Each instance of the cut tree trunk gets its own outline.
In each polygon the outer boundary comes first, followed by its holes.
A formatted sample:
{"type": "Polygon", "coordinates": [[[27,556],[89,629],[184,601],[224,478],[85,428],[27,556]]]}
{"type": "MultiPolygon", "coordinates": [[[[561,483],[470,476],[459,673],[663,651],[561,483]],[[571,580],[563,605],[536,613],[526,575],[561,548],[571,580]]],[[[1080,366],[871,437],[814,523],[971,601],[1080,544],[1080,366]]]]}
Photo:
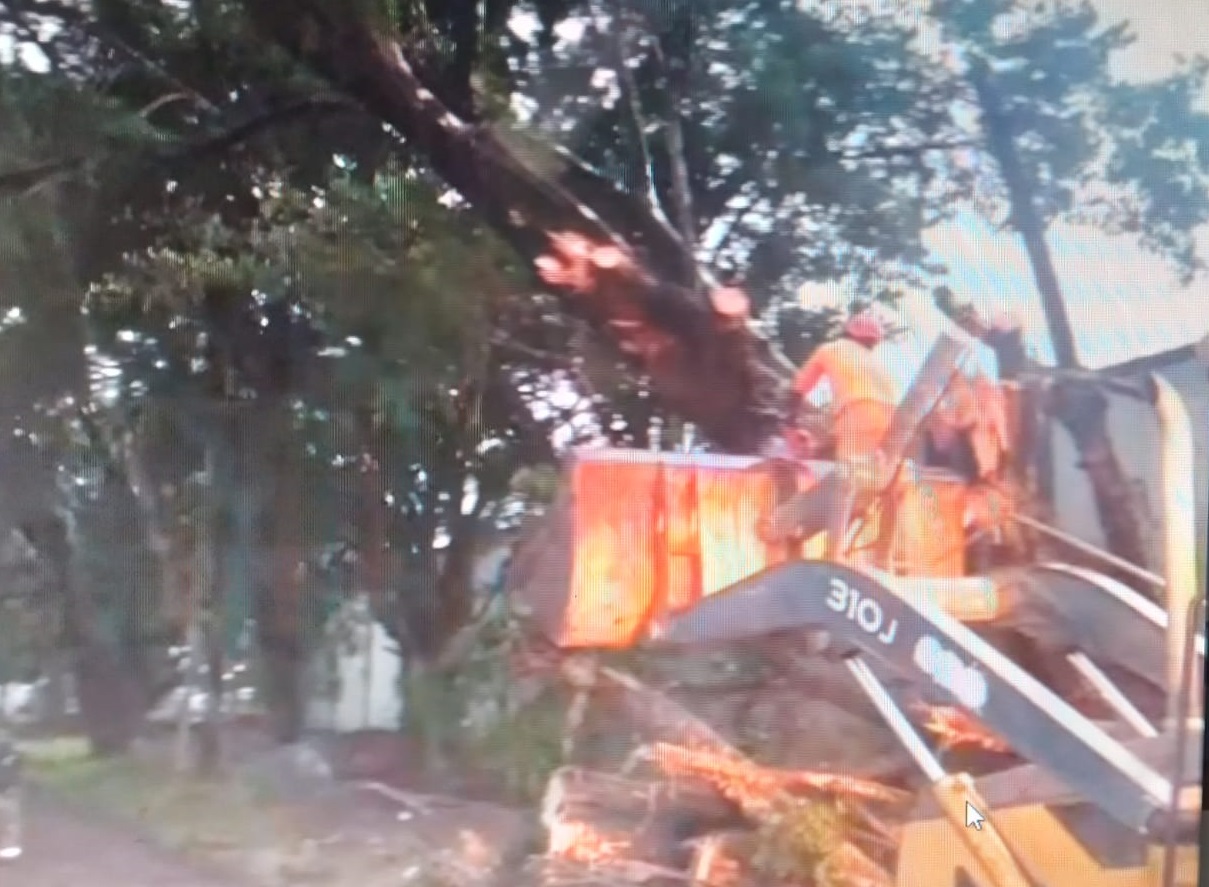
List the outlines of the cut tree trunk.
{"type": "Polygon", "coordinates": [[[568,766],[555,772],[549,783],[541,808],[541,819],[548,838],[546,856],[563,861],[599,865],[619,861],[639,861],[658,866],[682,869],[689,860],[682,843],[694,835],[740,823],[739,811],[709,787],[687,782],[636,780],[568,766]]]}
{"type": "MultiPolygon", "coordinates": [[[[1029,409],[1035,413],[1042,402],[1046,412],[1061,423],[1070,436],[1091,485],[1099,519],[1110,552],[1146,569],[1149,563],[1134,498],[1109,434],[1107,424],[1108,399],[1095,379],[1079,373],[1045,369],[1023,357],[1022,330],[1002,330],[993,328],[969,305],[957,305],[938,300],[938,307],[965,330],[985,342],[1006,360],[1014,379],[1026,374],[1043,379],[1049,388],[1043,397],[1037,384],[1030,383],[1029,409]]],[[[1036,474],[1031,489],[1045,498],[1047,474],[1053,468],[1045,463],[1050,456],[1044,424],[1034,420],[1032,431],[1036,474]]],[[[1107,566],[1103,571],[1133,587],[1136,583],[1132,576],[1107,566]]],[[[1046,501],[1047,510],[1052,507],[1052,501],[1046,501]]]]}
{"type": "Polygon", "coordinates": [[[751,872],[747,861],[750,857],[753,837],[749,831],[727,831],[709,834],[693,842],[693,858],[689,869],[690,883],[704,887],[762,887],[760,879],[751,872]]]}
{"type": "Polygon", "coordinates": [[[523,258],[533,263],[548,250],[553,232],[575,232],[598,244],[612,244],[638,260],[643,272],[631,280],[624,293],[611,293],[608,299],[576,295],[568,289],[559,293],[570,312],[584,318],[622,350],[639,370],[646,372],[667,407],[698,426],[711,441],[728,450],[755,452],[784,427],[792,366],[746,323],[739,325],[719,317],[697,287],[676,286],[683,272],[685,246],[642,205],[570,163],[559,179],[529,166],[497,129],[467,123],[450,112],[425,83],[422,66],[411,59],[401,43],[364,18],[314,0],[296,3],[291,15],[283,16],[274,0],[245,0],[244,5],[270,40],[325,77],[395,129],[428,160],[435,172],[456,189],[523,258]]]}

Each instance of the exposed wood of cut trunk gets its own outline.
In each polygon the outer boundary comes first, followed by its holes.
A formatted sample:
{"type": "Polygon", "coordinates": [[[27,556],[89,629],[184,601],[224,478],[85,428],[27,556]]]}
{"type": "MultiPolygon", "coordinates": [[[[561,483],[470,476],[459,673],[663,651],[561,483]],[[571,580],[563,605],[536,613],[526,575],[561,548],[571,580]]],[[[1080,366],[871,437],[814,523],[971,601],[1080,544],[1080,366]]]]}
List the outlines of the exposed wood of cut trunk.
{"type": "Polygon", "coordinates": [[[636,367],[648,373],[664,403],[723,448],[753,452],[784,426],[790,365],[747,324],[722,323],[710,303],[692,288],[674,285],[683,266],[684,246],[645,209],[603,182],[585,183],[582,169],[555,181],[526,165],[499,133],[489,127],[470,125],[452,114],[425,84],[421,67],[408,57],[399,44],[356,15],[314,0],[294,4],[291,15],[283,16],[275,0],[246,0],[245,4],[267,36],[393,127],[426,158],[435,171],[481,212],[494,229],[531,263],[547,250],[551,232],[576,232],[597,243],[611,243],[638,257],[645,273],[634,276],[625,292],[613,292],[607,300],[560,293],[568,310],[585,318],[631,358],[636,367]]]}
{"type": "Polygon", "coordinates": [[[564,767],[552,776],[541,806],[541,820],[547,834],[547,856],[565,861],[596,864],[620,860],[637,860],[660,866],[678,866],[681,861],[680,836],[688,826],[703,832],[739,822],[738,811],[710,789],[690,783],[637,780],[580,768],[564,767]]]}
{"type": "MultiPolygon", "coordinates": [[[[1064,373],[1061,369],[1049,371],[1022,357],[1022,331],[997,330],[989,324],[969,305],[937,304],[965,330],[995,348],[1001,360],[1006,356],[1013,375],[1018,377],[1026,372],[1053,375],[1049,395],[1043,399],[1048,412],[1060,421],[1069,434],[1091,485],[1099,519],[1110,552],[1144,568],[1150,566],[1133,497],[1107,428],[1108,398],[1093,380],[1077,373],[1064,373]]],[[[1033,429],[1038,436],[1031,443],[1039,460],[1048,444],[1038,437],[1044,429],[1033,429]]],[[[1131,576],[1109,568],[1103,571],[1131,586],[1136,584],[1131,576]]],[[[1044,493],[1044,477],[1036,477],[1033,490],[1044,493]]]]}
{"type": "Polygon", "coordinates": [[[708,887],[757,887],[761,882],[750,870],[747,862],[753,837],[749,832],[737,831],[728,831],[709,834],[694,842],[692,860],[689,870],[692,883],[708,887]]]}

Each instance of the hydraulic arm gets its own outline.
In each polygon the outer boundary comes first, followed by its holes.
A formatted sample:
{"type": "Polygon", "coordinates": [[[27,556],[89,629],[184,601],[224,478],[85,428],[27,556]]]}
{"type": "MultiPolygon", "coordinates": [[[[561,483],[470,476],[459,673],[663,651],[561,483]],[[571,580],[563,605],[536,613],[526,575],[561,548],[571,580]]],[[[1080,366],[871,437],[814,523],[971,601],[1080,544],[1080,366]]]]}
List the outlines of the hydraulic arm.
{"type": "Polygon", "coordinates": [[[1023,757],[1059,774],[1073,791],[1097,804],[1116,820],[1139,832],[1162,827],[1172,790],[1169,780],[958,620],[946,613],[925,593],[898,593],[866,575],[830,562],[803,561],[776,566],[738,584],[657,627],[654,639],[662,644],[699,645],[755,638],[790,628],[824,629],[831,636],[830,654],[863,659],[875,674],[910,683],[928,698],[963,707],[1011,744],[1023,757]]]}

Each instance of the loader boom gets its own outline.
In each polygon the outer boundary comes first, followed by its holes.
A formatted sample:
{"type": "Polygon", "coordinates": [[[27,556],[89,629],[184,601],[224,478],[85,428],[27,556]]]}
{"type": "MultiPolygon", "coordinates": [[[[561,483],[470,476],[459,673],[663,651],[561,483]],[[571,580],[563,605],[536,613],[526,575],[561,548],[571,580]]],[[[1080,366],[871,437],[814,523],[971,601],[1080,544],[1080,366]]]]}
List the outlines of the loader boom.
{"type": "Polygon", "coordinates": [[[862,573],[830,562],[802,561],[775,566],[705,600],[690,611],[670,618],[653,632],[657,644],[698,645],[760,637],[789,627],[827,630],[833,641],[829,652],[839,656],[859,655],[877,674],[906,681],[944,703],[961,705],[1014,747],[1024,757],[1061,776],[1069,786],[1123,824],[1141,833],[1154,825],[1172,796],[1170,782],[1018,665],[943,610],[925,594],[900,594],[862,573]]]}

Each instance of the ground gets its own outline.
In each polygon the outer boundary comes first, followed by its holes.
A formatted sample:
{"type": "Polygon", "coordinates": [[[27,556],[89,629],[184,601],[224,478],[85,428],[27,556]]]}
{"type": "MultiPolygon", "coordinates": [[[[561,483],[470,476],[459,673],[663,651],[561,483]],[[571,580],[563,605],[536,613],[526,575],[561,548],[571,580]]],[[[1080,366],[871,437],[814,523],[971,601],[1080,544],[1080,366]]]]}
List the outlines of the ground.
{"type": "Polygon", "coordinates": [[[99,823],[39,797],[28,805],[28,836],[25,858],[11,865],[11,882],[6,871],[0,868],[0,881],[19,883],[25,887],[79,887],[86,884],[90,887],[246,887],[234,881],[201,872],[194,866],[172,854],[152,846],[128,830],[99,823]]]}
{"type": "MultiPolygon", "coordinates": [[[[155,755],[100,762],[81,754],[79,740],[56,740],[52,750],[36,749],[31,764],[32,797],[24,858],[14,866],[24,887],[266,887],[440,887],[490,884],[512,857],[522,860],[532,817],[504,805],[420,796],[419,807],[362,787],[331,782],[309,784],[305,773],[293,779],[295,791],[288,798],[239,767],[226,777],[205,781],[177,776],[155,755]]],[[[278,765],[267,759],[257,766],[266,773],[278,765]]],[[[0,868],[0,884],[8,882],[0,868]]]]}
{"type": "MultiPolygon", "coordinates": [[[[171,731],[145,739],[134,753],[111,761],[91,758],[84,740],[62,736],[32,740],[25,747],[35,797],[20,884],[29,887],[74,887],[78,884],[183,887],[481,887],[532,882],[521,866],[543,843],[537,812],[547,776],[562,760],[566,702],[557,695],[535,702],[462,750],[473,756],[436,770],[417,757],[417,748],[394,733],[367,731],[327,747],[316,736],[297,746],[278,746],[259,730],[225,732],[226,774],[205,781],[179,774],[174,766],[176,741],[171,731]],[[364,768],[389,756],[401,765],[387,774],[367,776],[364,768]],[[325,773],[323,763],[341,758],[361,775],[325,773]],[[394,783],[375,787],[356,781],[373,778],[394,783]]],[[[679,685],[679,699],[739,746],[752,748],[761,762],[784,767],[830,767],[855,773],[886,759],[890,746],[862,739],[854,719],[824,703],[805,700],[791,687],[721,688],[700,662],[659,678],[679,685]]],[[[602,692],[575,742],[575,762],[615,770],[639,739],[622,706],[602,692]]],[[[0,869],[0,886],[9,883],[0,869]]]]}

